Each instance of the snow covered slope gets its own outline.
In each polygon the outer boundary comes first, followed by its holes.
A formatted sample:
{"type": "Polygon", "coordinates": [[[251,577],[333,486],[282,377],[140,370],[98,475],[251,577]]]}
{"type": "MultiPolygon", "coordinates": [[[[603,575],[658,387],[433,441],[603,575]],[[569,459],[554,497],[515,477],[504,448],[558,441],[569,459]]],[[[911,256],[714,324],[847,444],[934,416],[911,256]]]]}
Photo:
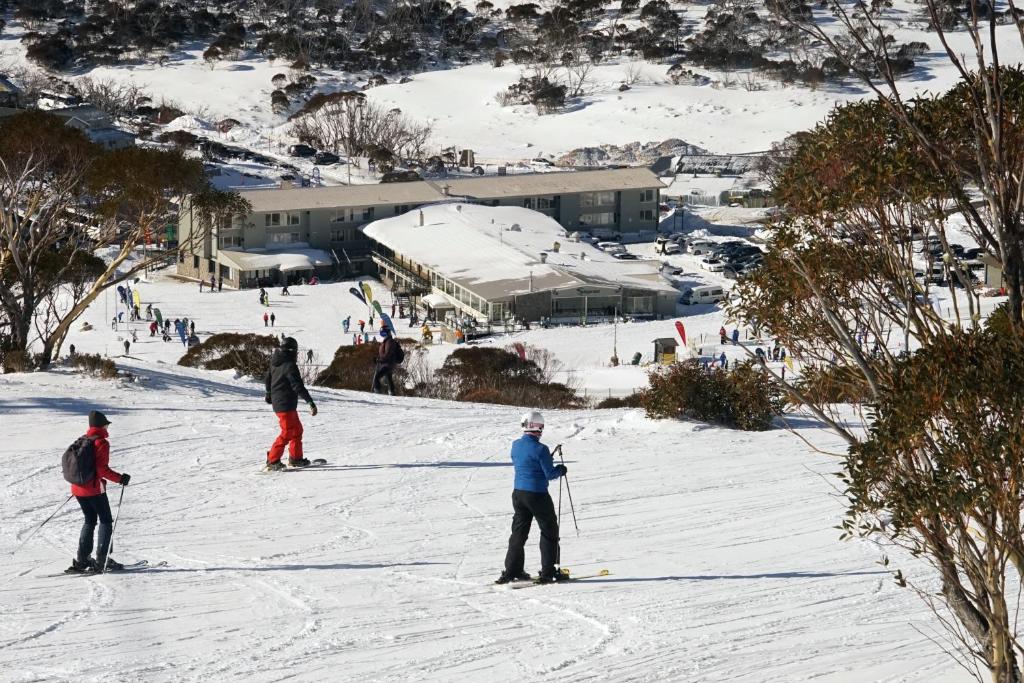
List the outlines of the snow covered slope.
{"type": "MultiPolygon", "coordinates": [[[[550,412],[547,443],[563,443],[581,532],[576,536],[563,498],[563,561],[578,572],[607,567],[613,575],[582,584],[509,590],[490,585],[500,571],[510,520],[508,442],[517,435],[517,409],[315,390],[321,414],[305,420],[307,453],[331,460],[325,468],[261,476],[255,474],[277,425],[256,383],[142,361],[128,361],[142,381],[122,385],[57,373],[0,376],[0,410],[5,428],[0,503],[8,521],[0,529],[0,552],[4,557],[0,628],[0,680],[191,681],[229,680],[494,681],[954,681],[961,671],[925,637],[932,634],[928,611],[910,592],[899,590],[876,563],[879,552],[867,542],[839,543],[834,527],[842,511],[827,475],[836,465],[784,430],[749,435],[687,423],[651,422],[635,411],[550,412]],[[114,558],[169,563],[147,572],[95,577],[52,576],[69,564],[80,521],[79,510],[67,507],[13,558],[8,554],[67,494],[57,463],[63,447],[82,431],[88,409],[101,408],[111,417],[112,465],[134,477],[124,496],[114,558]]],[[[827,446],[839,447],[810,421],[795,422],[801,434],[827,446]]],[[[536,529],[526,552],[529,570],[537,570],[536,529]]],[[[913,578],[921,569],[903,564],[913,578]]]]}

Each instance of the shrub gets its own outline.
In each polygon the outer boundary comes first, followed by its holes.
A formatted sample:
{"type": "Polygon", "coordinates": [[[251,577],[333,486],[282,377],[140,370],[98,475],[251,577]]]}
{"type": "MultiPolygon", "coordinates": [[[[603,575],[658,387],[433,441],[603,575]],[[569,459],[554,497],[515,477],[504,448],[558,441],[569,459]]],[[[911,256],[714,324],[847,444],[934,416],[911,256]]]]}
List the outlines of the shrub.
{"type": "Polygon", "coordinates": [[[179,361],[179,365],[186,367],[201,368],[211,370],[235,370],[246,376],[261,378],[265,375],[273,353],[278,347],[278,338],[268,335],[223,333],[213,335],[209,339],[190,349],[186,353],[179,361]]]}
{"type": "Polygon", "coordinates": [[[628,408],[636,408],[643,407],[642,402],[642,396],[641,392],[635,392],[623,397],[608,397],[597,403],[596,408],[601,409],[628,408]]]}
{"type": "Polygon", "coordinates": [[[796,387],[812,406],[824,403],[840,403],[863,404],[871,400],[871,393],[862,375],[849,367],[830,366],[825,368],[807,367],[802,368],[800,380],[796,383],[796,387]]]}
{"type": "Polygon", "coordinates": [[[550,377],[559,364],[546,352],[522,359],[513,351],[491,347],[464,347],[458,349],[446,359],[425,391],[434,397],[460,401],[546,408],[567,408],[580,407],[583,402],[573,389],[563,384],[551,382],[550,377]]]}
{"type": "Polygon", "coordinates": [[[695,360],[674,365],[662,372],[653,372],[649,377],[650,386],[640,393],[639,401],[650,418],[689,418],[747,431],[763,431],[770,428],[773,416],[781,411],[783,404],[779,390],[767,374],[751,363],[743,363],[729,373],[720,369],[706,370],[695,360]]]}
{"type": "Polygon", "coordinates": [[[504,104],[518,103],[523,104],[532,104],[537,107],[539,113],[549,113],[564,107],[567,91],[566,86],[553,83],[546,77],[538,76],[524,77],[515,83],[509,86],[504,95],[498,97],[499,103],[504,104]]]}
{"type": "Polygon", "coordinates": [[[90,375],[104,379],[115,379],[118,375],[118,371],[113,361],[98,354],[83,354],[79,353],[74,355],[70,360],[72,366],[78,370],[86,373],[90,375]]]}
{"type": "Polygon", "coordinates": [[[28,352],[19,350],[9,350],[2,353],[2,370],[4,374],[12,373],[31,372],[35,367],[32,356],[28,352]]]}

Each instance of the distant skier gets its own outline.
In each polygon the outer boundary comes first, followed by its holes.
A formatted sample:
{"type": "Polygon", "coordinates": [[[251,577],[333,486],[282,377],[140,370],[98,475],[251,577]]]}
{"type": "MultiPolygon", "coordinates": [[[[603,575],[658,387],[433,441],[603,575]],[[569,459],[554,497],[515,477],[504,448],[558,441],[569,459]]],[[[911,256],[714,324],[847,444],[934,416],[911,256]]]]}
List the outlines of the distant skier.
{"type": "Polygon", "coordinates": [[[223,286],[223,280],[222,276],[218,276],[217,283],[217,291],[221,293],[223,286]]]}
{"type": "Polygon", "coordinates": [[[148,321],[153,319],[153,309],[152,304],[147,304],[146,311],[145,310],[146,320],[148,321]]]}
{"type": "Polygon", "coordinates": [[[74,344],[70,344],[69,349],[69,358],[72,359],[75,357],[76,352],[76,348],[74,344]]]}
{"type": "Polygon", "coordinates": [[[404,354],[399,344],[392,336],[388,328],[382,328],[379,333],[382,339],[377,351],[375,362],[375,370],[372,381],[372,393],[383,393],[382,383],[386,380],[389,395],[395,395],[394,380],[392,374],[395,367],[403,361],[404,354]]]}
{"type": "Polygon", "coordinates": [[[289,289],[287,284],[282,285],[281,295],[284,296],[290,296],[290,294],[289,289]]]}
{"type": "Polygon", "coordinates": [[[190,335],[195,335],[195,327],[194,320],[189,322],[189,331],[190,335]]]}
{"type": "Polygon", "coordinates": [[[275,326],[276,316],[273,312],[270,315],[270,326],[273,327],[275,326]]]}
{"type": "Polygon", "coordinates": [[[351,316],[347,316],[342,322],[343,331],[346,335],[349,333],[351,321],[351,316]]]}
{"type": "Polygon", "coordinates": [[[264,326],[267,327],[269,326],[269,314],[266,312],[264,312],[263,317],[264,326]]]}
{"type": "Polygon", "coordinates": [[[126,339],[123,343],[124,347],[124,354],[125,356],[129,355],[130,341],[126,339]]]}
{"type": "MultiPolygon", "coordinates": [[[[81,440],[76,442],[73,448],[81,443],[80,450],[92,448],[93,478],[81,484],[71,484],[71,491],[81,507],[84,519],[80,534],[77,555],[67,573],[97,572],[123,569],[123,565],[108,557],[113,523],[109,502],[105,490],[104,480],[127,486],[130,479],[129,474],[120,474],[109,468],[109,447],[107,427],[110,423],[103,413],[95,410],[89,413],[88,419],[89,429],[81,440]],[[91,557],[94,545],[94,534],[98,521],[99,527],[95,560],[91,557]]],[[[84,454],[72,460],[77,463],[89,459],[84,454]]],[[[65,467],[65,479],[70,474],[65,467]]]]}
{"type": "Polygon", "coordinates": [[[738,328],[734,328],[732,332],[732,344],[734,345],[738,345],[739,343],[739,332],[738,328]]]}
{"type": "Polygon", "coordinates": [[[765,364],[767,359],[767,355],[761,347],[757,347],[755,350],[755,355],[758,361],[763,365],[765,364]]]}
{"type": "Polygon", "coordinates": [[[360,333],[363,333],[365,329],[366,324],[364,320],[360,320],[358,321],[359,329],[360,333]]]}
{"type": "Polygon", "coordinates": [[[200,293],[203,293],[205,284],[205,280],[201,279],[199,281],[199,289],[200,293]]]}
{"type": "Polygon", "coordinates": [[[211,293],[215,291],[216,280],[215,276],[211,274],[210,276],[209,287],[211,293]]]}
{"type": "Polygon", "coordinates": [[[314,353],[312,349],[308,349],[306,355],[306,359],[307,363],[312,364],[314,357],[314,353]]]}
{"type": "Polygon", "coordinates": [[[541,572],[537,579],[541,584],[562,580],[566,577],[556,570],[555,566],[559,561],[559,528],[553,502],[548,491],[548,482],[566,474],[567,468],[563,465],[554,465],[550,450],[540,440],[544,427],[544,418],[540,412],[532,411],[523,416],[521,423],[523,435],[512,444],[511,457],[515,471],[514,487],[512,499],[514,513],[503,572],[495,582],[501,584],[519,580],[530,580],[530,576],[525,570],[525,546],[533,520],[537,521],[540,531],[541,572]]]}
{"type": "Polygon", "coordinates": [[[724,345],[728,343],[728,339],[726,329],[722,325],[719,330],[720,340],[720,344],[724,345]]]}
{"type": "Polygon", "coordinates": [[[317,408],[304,385],[296,361],[299,346],[294,338],[287,337],[275,352],[265,378],[266,393],[265,401],[272,406],[279,420],[280,432],[267,454],[266,469],[271,470],[285,469],[280,461],[287,444],[289,451],[289,464],[296,467],[309,466],[309,461],[303,457],[302,437],[303,428],[297,412],[298,399],[301,398],[308,403],[311,415],[316,416],[317,408]]]}
{"type": "Polygon", "coordinates": [[[719,358],[720,363],[723,370],[728,370],[728,360],[726,355],[723,350],[719,358]]]}

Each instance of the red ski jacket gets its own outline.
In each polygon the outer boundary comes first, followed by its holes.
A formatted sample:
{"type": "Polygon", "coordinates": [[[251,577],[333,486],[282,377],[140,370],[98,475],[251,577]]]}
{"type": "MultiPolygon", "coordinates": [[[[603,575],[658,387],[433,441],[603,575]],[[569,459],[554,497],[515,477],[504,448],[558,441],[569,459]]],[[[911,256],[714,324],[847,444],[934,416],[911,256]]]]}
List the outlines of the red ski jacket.
{"type": "Polygon", "coordinates": [[[106,429],[101,427],[90,427],[85,436],[94,439],[96,477],[88,483],[83,485],[71,484],[71,494],[80,497],[86,497],[99,495],[105,492],[104,479],[113,482],[120,482],[121,475],[109,468],[109,443],[107,439],[108,434],[106,429]]]}

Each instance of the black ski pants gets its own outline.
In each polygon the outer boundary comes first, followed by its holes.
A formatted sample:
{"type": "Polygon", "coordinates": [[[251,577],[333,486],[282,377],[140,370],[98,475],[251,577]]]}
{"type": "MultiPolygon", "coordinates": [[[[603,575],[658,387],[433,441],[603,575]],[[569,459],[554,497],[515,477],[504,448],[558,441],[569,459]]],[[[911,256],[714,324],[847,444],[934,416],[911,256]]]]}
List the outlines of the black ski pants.
{"type": "Polygon", "coordinates": [[[380,394],[384,393],[383,386],[385,381],[387,385],[387,393],[393,396],[395,393],[394,380],[392,374],[392,367],[389,365],[378,364],[374,373],[372,383],[372,392],[380,394]]]}
{"type": "Polygon", "coordinates": [[[524,572],[524,548],[532,523],[535,518],[541,533],[540,547],[541,559],[541,575],[553,576],[555,572],[554,566],[559,559],[559,529],[553,502],[548,492],[540,493],[516,489],[512,493],[514,514],[505,565],[505,575],[513,576],[524,572]]]}
{"type": "Polygon", "coordinates": [[[98,520],[99,526],[97,560],[102,560],[106,556],[110,543],[112,531],[112,515],[107,495],[104,493],[96,496],[76,497],[85,518],[80,534],[77,558],[78,562],[83,563],[91,556],[93,549],[94,533],[98,520]]]}

